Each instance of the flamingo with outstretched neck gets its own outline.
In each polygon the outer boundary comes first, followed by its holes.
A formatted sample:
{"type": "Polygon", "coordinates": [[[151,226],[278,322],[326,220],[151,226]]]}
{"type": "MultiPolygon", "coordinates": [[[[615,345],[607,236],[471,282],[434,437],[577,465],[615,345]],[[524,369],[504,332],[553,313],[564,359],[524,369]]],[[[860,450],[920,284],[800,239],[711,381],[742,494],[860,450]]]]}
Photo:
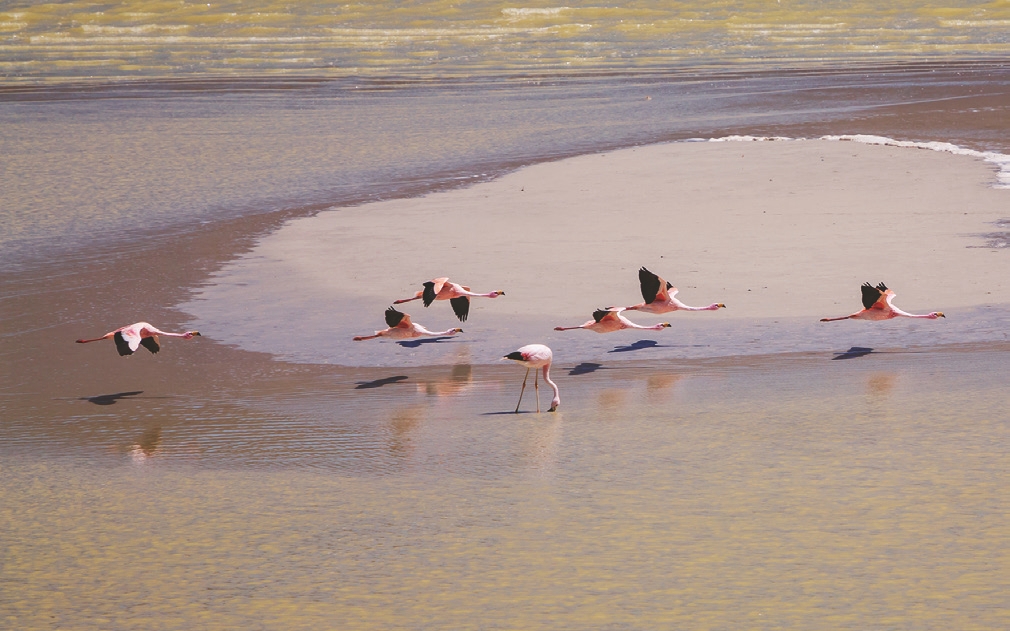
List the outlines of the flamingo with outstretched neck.
{"type": "Polygon", "coordinates": [[[426,308],[436,300],[449,300],[453,311],[461,322],[467,321],[471,297],[478,297],[495,298],[506,293],[500,290],[486,293],[476,293],[471,291],[469,287],[450,282],[446,276],[423,283],[423,289],[410,298],[395,300],[393,304],[400,304],[421,299],[426,308]]]}
{"type": "MultiPolygon", "coordinates": [[[[531,344],[522,347],[515,351],[506,355],[501,359],[509,359],[527,367],[526,375],[522,385],[519,401],[514,412],[518,413],[530,370],[542,369],[545,380],[553,389],[554,394],[549,411],[555,412],[560,404],[560,398],[558,386],[550,379],[549,372],[553,357],[552,350],[544,344],[531,344]]],[[[538,382],[539,373],[535,373],[535,387],[537,403],[537,413],[540,413],[538,382]]]]}
{"type": "Polygon", "coordinates": [[[593,312],[593,319],[577,326],[567,327],[558,326],[553,329],[559,331],[578,329],[585,329],[594,331],[598,333],[607,333],[625,329],[658,330],[669,328],[672,324],[665,322],[648,326],[639,325],[632,322],[622,315],[623,307],[605,309],[599,309],[593,312]]]}
{"type": "Polygon", "coordinates": [[[702,307],[688,306],[675,297],[679,290],[670,283],[642,266],[639,271],[640,287],[644,302],[624,308],[627,310],[634,310],[657,314],[667,313],[674,311],[711,311],[726,307],[724,303],[715,303],[702,307]]]}
{"type": "Polygon", "coordinates": [[[202,335],[197,331],[188,331],[181,333],[174,333],[162,331],[147,322],[140,322],[121,327],[100,337],[91,339],[78,339],[75,343],[89,343],[112,338],[115,342],[117,350],[120,356],[132,355],[141,345],[152,353],[158,353],[160,349],[159,336],[172,337],[187,339],[202,335]]]}
{"type": "Polygon", "coordinates": [[[380,337],[388,337],[394,339],[407,339],[425,336],[439,337],[451,336],[464,331],[460,328],[454,328],[439,332],[433,332],[418,324],[412,322],[410,316],[389,306],[385,312],[385,318],[388,328],[383,330],[377,331],[372,335],[352,337],[354,341],[368,340],[380,337]]]}
{"type": "Polygon", "coordinates": [[[851,319],[876,321],[892,319],[898,317],[904,317],[926,319],[937,319],[946,316],[941,312],[933,312],[926,314],[912,314],[895,307],[892,302],[896,294],[882,282],[875,287],[867,282],[861,286],[863,309],[857,312],[847,316],[827,318],[821,318],[821,322],[835,321],[851,319]]]}

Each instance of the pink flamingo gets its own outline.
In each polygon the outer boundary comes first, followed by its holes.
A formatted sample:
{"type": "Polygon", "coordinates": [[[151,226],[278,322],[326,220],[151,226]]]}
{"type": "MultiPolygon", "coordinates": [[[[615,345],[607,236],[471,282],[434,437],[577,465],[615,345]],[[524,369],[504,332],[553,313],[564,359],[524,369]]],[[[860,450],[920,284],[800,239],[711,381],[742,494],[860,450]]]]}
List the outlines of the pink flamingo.
{"type": "Polygon", "coordinates": [[[640,286],[644,302],[633,306],[626,307],[625,310],[636,310],[650,313],[659,314],[680,310],[697,311],[717,310],[726,306],[722,303],[713,303],[704,307],[694,307],[686,305],[675,297],[679,290],[667,281],[643,267],[639,271],[640,286]]]}
{"type": "Polygon", "coordinates": [[[187,331],[183,333],[174,333],[161,331],[147,322],[138,322],[112,331],[98,338],[90,339],[77,339],[76,343],[88,343],[113,338],[120,356],[132,355],[141,345],[152,353],[158,353],[160,349],[158,336],[175,337],[186,339],[202,335],[197,331],[187,331]]]}
{"type": "MultiPolygon", "coordinates": [[[[503,356],[503,359],[513,360],[527,367],[526,375],[523,382],[519,400],[515,412],[518,413],[530,369],[541,368],[546,382],[552,387],[554,394],[549,411],[555,412],[560,404],[559,388],[549,377],[549,371],[553,356],[550,348],[541,344],[531,344],[522,347],[515,351],[503,356]]],[[[538,382],[538,373],[535,373],[535,387],[537,402],[537,413],[540,413],[538,382]]]]}
{"type": "Polygon", "coordinates": [[[601,333],[607,333],[625,329],[658,330],[671,327],[671,323],[665,322],[649,326],[644,326],[633,323],[622,315],[623,307],[614,307],[607,309],[599,309],[593,312],[593,319],[579,326],[567,327],[555,327],[555,331],[560,331],[576,329],[586,329],[601,333]]]}
{"type": "Polygon", "coordinates": [[[389,328],[380,331],[376,331],[374,335],[362,336],[354,336],[353,341],[359,341],[383,337],[389,337],[393,339],[406,339],[427,336],[451,336],[464,331],[460,328],[455,328],[440,332],[433,332],[418,324],[413,323],[409,315],[396,310],[390,306],[385,312],[385,320],[389,328]]]}
{"type": "Polygon", "coordinates": [[[433,279],[423,284],[424,289],[418,292],[410,298],[395,300],[393,304],[400,304],[421,298],[426,308],[435,300],[449,300],[455,314],[461,322],[466,321],[469,310],[471,297],[480,297],[495,298],[506,293],[500,290],[487,293],[477,293],[471,292],[469,287],[450,282],[447,277],[433,279]]]}
{"type": "Polygon", "coordinates": [[[913,314],[905,312],[892,305],[892,301],[896,294],[881,282],[875,288],[869,283],[864,283],[861,287],[863,309],[848,316],[829,318],[821,318],[821,322],[835,321],[849,319],[869,320],[873,321],[886,320],[898,317],[904,317],[930,319],[935,319],[946,316],[941,312],[933,312],[926,314],[913,314]]]}

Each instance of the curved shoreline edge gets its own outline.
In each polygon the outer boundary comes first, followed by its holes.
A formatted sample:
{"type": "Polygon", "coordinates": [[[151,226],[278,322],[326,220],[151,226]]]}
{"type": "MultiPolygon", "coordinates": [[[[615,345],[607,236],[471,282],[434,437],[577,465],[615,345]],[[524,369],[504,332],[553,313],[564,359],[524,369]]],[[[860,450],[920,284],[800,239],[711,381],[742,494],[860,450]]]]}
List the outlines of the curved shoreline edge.
{"type": "MultiPolygon", "coordinates": [[[[984,308],[1010,304],[1010,287],[973,239],[1003,212],[1006,192],[986,183],[978,165],[1006,157],[959,149],[948,143],[908,143],[875,136],[853,135],[771,143],[785,138],[742,136],[654,144],[536,164],[469,187],[415,198],[384,201],[294,220],[260,240],[252,252],[219,270],[213,283],[178,308],[195,316],[191,325],[212,333],[238,304],[247,307],[229,343],[295,363],[387,365],[449,362],[461,343],[481,357],[533,341],[566,347],[577,357],[599,357],[603,338],[584,332],[552,334],[553,325],[579,323],[595,308],[638,302],[636,269],[643,264],[677,284],[686,303],[724,301],[731,307],[716,314],[670,314],[682,348],[713,348],[720,357],[739,345],[742,354],[848,348],[855,338],[900,346],[981,342],[998,334],[999,325],[987,322],[984,308]],[[480,291],[504,287],[508,296],[492,302],[476,299],[466,333],[452,344],[424,344],[406,353],[390,344],[350,345],[344,340],[381,327],[381,310],[421,281],[448,274],[480,291]],[[885,281],[901,295],[897,303],[912,311],[961,311],[963,318],[934,329],[911,324],[862,329],[803,325],[791,333],[770,325],[778,318],[816,319],[855,311],[859,283],[885,281]],[[274,322],[291,322],[302,332],[297,336],[279,335],[274,322]],[[951,161],[950,155],[973,158],[968,162],[951,161]],[[908,153],[907,148],[932,149],[926,153],[908,153]]],[[[414,308],[413,320],[439,330],[452,323],[437,303],[430,309],[414,308]]],[[[639,313],[638,323],[650,325],[655,318],[639,313]]],[[[606,342],[625,341],[621,334],[611,334],[606,342]]]]}

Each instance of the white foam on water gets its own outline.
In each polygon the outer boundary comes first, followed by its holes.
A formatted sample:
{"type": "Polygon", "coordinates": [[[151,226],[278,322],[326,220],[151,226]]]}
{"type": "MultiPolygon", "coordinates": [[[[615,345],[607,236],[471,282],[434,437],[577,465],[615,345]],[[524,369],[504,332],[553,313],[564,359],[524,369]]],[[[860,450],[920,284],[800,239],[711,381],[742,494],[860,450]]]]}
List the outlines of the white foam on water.
{"type": "Polygon", "coordinates": [[[902,141],[880,136],[857,134],[853,135],[823,136],[822,139],[858,142],[865,144],[924,149],[978,158],[996,165],[999,169],[997,176],[997,182],[993,188],[1010,189],[1010,156],[996,152],[975,150],[966,148],[947,142],[932,141],[928,142],[902,141]]]}
{"type": "MultiPolygon", "coordinates": [[[[866,134],[850,134],[848,135],[830,135],[820,136],[820,140],[857,142],[863,144],[889,146],[907,148],[924,149],[977,158],[996,165],[999,169],[996,175],[996,182],[992,187],[999,189],[1010,189],[1010,155],[989,151],[980,151],[962,147],[949,142],[933,141],[923,142],[898,140],[886,137],[866,134]]],[[[804,138],[798,138],[775,136],[732,135],[723,137],[709,139],[710,142],[758,142],[804,140],[804,138]]]]}

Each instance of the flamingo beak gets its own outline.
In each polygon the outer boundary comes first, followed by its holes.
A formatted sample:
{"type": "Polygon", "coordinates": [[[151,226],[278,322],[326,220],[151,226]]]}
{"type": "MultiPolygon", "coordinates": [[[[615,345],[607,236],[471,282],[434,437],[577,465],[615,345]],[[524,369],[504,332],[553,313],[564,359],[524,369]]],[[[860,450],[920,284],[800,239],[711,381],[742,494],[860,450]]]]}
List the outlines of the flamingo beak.
{"type": "Polygon", "coordinates": [[[937,315],[938,317],[942,317],[945,318],[945,316],[943,312],[938,312],[937,315]]]}
{"type": "Polygon", "coordinates": [[[717,307],[718,306],[720,308],[726,308],[726,305],[723,303],[718,303],[717,307]]]}
{"type": "Polygon", "coordinates": [[[672,325],[670,323],[666,322],[667,323],[663,323],[663,327],[666,328],[670,328],[672,325]]]}

